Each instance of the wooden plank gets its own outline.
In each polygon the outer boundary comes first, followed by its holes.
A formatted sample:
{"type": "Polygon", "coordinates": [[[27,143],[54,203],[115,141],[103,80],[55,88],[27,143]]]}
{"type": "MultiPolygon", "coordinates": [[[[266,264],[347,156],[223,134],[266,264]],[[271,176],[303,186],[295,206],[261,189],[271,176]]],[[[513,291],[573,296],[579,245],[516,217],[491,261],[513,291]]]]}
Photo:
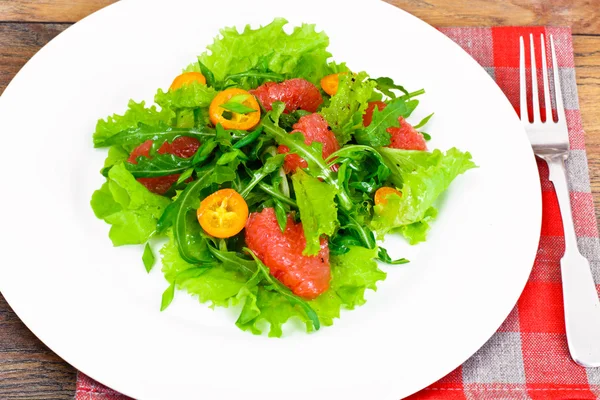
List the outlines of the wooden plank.
{"type": "Polygon", "coordinates": [[[39,22],[75,22],[96,11],[106,6],[115,2],[115,0],[0,0],[0,21],[39,22]]]}
{"type": "MultiPolygon", "coordinates": [[[[444,0],[384,0],[403,9],[435,26],[469,26],[480,25],[484,26],[501,25],[558,25],[571,26],[575,34],[600,34],[600,5],[598,0],[554,0],[550,1],[514,0],[476,0],[466,1],[444,0]]],[[[0,21],[47,22],[75,22],[87,15],[114,2],[114,0],[2,0],[0,4],[0,21]]]]}
{"type": "Polygon", "coordinates": [[[600,36],[576,36],[574,39],[575,61],[579,100],[586,140],[586,144],[592,191],[594,200],[597,219],[600,223],[600,114],[597,107],[600,103],[600,36]]]}
{"type": "Polygon", "coordinates": [[[600,2],[596,0],[475,0],[467,1],[445,0],[384,0],[422,19],[435,27],[460,26],[486,26],[517,25],[521,26],[536,25],[570,26],[575,34],[600,34],[600,2]]]}
{"type": "Polygon", "coordinates": [[[5,87],[26,62],[42,47],[54,37],[66,29],[69,25],[57,24],[38,24],[0,23],[0,94],[4,91],[5,87]]]}
{"type": "Polygon", "coordinates": [[[32,334],[12,311],[2,296],[0,294],[0,399],[72,399],[75,388],[75,369],[58,357],[32,334]]]}

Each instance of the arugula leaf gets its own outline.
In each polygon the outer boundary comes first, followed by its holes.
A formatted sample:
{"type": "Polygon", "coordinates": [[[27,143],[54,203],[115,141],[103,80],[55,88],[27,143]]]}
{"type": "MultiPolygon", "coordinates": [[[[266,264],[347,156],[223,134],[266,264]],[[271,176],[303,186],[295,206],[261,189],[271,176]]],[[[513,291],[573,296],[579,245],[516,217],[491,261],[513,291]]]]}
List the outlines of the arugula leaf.
{"type": "Polygon", "coordinates": [[[416,129],[418,129],[422,127],[427,124],[429,120],[433,117],[434,113],[432,113],[430,114],[421,120],[418,124],[413,126],[416,129]]]}
{"type": "Polygon", "coordinates": [[[315,255],[319,253],[321,247],[320,242],[321,235],[332,236],[338,226],[337,212],[337,208],[334,200],[337,192],[333,186],[308,175],[303,170],[299,170],[292,176],[292,180],[304,232],[306,239],[306,246],[302,253],[305,255],[315,255]]]}
{"type": "Polygon", "coordinates": [[[248,90],[259,86],[268,81],[279,82],[285,80],[285,75],[271,71],[268,66],[269,56],[259,58],[258,67],[242,72],[229,75],[219,84],[219,87],[223,89],[230,87],[239,87],[248,90]]]}
{"type": "MultiPolygon", "coordinates": [[[[152,140],[160,142],[171,141],[178,137],[183,136],[195,137],[201,142],[207,139],[216,137],[214,129],[205,127],[199,128],[185,128],[171,127],[163,123],[153,126],[142,123],[140,123],[135,126],[121,131],[108,138],[96,141],[95,140],[94,147],[106,147],[116,145],[132,148],[148,140],[152,140]]],[[[244,135],[236,134],[239,139],[244,135]]]]}
{"type": "MultiPolygon", "coordinates": [[[[135,164],[127,162],[123,164],[128,171],[136,178],[143,177],[154,177],[170,175],[180,173],[192,167],[193,167],[193,158],[183,158],[170,154],[155,154],[150,158],[143,156],[138,157],[135,164]]],[[[109,172],[105,169],[102,174],[108,174],[109,172]]]]}
{"type": "Polygon", "coordinates": [[[318,316],[306,301],[295,295],[285,286],[270,274],[269,270],[255,254],[250,249],[246,248],[244,250],[250,254],[254,259],[261,272],[263,275],[263,279],[267,281],[270,289],[286,299],[290,304],[299,306],[304,311],[311,322],[315,330],[320,330],[320,322],[318,316]]]}
{"type": "Polygon", "coordinates": [[[407,101],[402,98],[397,98],[389,103],[382,111],[375,107],[373,113],[372,121],[370,125],[360,129],[355,132],[354,137],[359,144],[368,145],[374,147],[388,146],[391,142],[391,135],[386,130],[391,127],[399,127],[399,117],[407,118],[419,104],[418,100],[411,100],[407,101]]]}
{"type": "Polygon", "coordinates": [[[351,209],[353,206],[352,201],[344,190],[341,190],[339,182],[334,177],[328,165],[323,161],[321,143],[315,141],[310,145],[305,145],[303,133],[299,132],[289,134],[274,124],[270,115],[274,115],[276,121],[278,121],[279,115],[284,109],[283,103],[277,102],[273,104],[273,111],[263,118],[262,126],[265,128],[265,132],[271,135],[278,144],[282,144],[286,146],[290,149],[290,153],[296,153],[306,160],[308,165],[308,171],[315,177],[321,177],[337,189],[337,194],[341,207],[345,209],[351,209]]]}
{"type": "Polygon", "coordinates": [[[187,262],[181,258],[173,233],[169,230],[168,234],[169,240],[160,251],[162,255],[163,272],[168,282],[174,284],[180,289],[184,290],[193,295],[197,296],[200,302],[210,302],[214,305],[227,306],[245,284],[247,279],[245,275],[234,269],[228,268],[225,264],[214,262],[206,267],[201,267],[187,262]]]}
{"type": "Polygon", "coordinates": [[[248,25],[240,34],[235,27],[221,29],[221,36],[208,46],[208,51],[199,56],[199,61],[212,71],[217,81],[222,81],[228,76],[248,71],[258,67],[262,70],[266,68],[275,73],[289,76],[302,77],[316,84],[330,70],[326,60],[332,55],[326,50],[330,40],[324,32],[316,32],[314,25],[304,24],[294,29],[292,33],[288,35],[282,28],[288,23],[285,19],[277,18],[271,23],[254,31],[248,25]]]}
{"type": "Polygon", "coordinates": [[[404,258],[403,258],[395,260],[392,260],[388,253],[386,249],[380,246],[378,248],[378,254],[377,259],[387,264],[394,265],[406,264],[410,261],[404,258]]]}
{"type": "Polygon", "coordinates": [[[391,90],[394,89],[398,90],[405,95],[409,95],[408,91],[404,87],[400,85],[395,84],[391,78],[387,77],[380,77],[375,79],[371,79],[376,83],[376,88],[378,91],[392,99],[396,99],[396,94],[391,90]]]}
{"type": "Polygon", "coordinates": [[[184,182],[191,177],[194,171],[194,169],[192,168],[188,168],[190,169],[185,170],[179,177],[176,183],[178,185],[184,182]]]}
{"type": "Polygon", "coordinates": [[[382,238],[390,230],[421,221],[425,218],[428,211],[440,194],[444,192],[457,176],[475,167],[470,154],[461,152],[453,147],[444,154],[437,149],[431,153],[418,151],[402,150],[387,148],[379,148],[378,150],[393,173],[390,175],[390,179],[396,186],[401,187],[402,197],[392,194],[387,197],[388,203],[374,206],[374,214],[371,226],[377,233],[378,237],[382,238]]]}
{"type": "Polygon", "coordinates": [[[270,174],[274,172],[279,169],[282,165],[284,161],[285,155],[283,154],[279,154],[274,156],[267,159],[264,164],[260,169],[255,172],[248,169],[247,172],[252,178],[250,182],[246,186],[240,193],[241,197],[246,197],[255,186],[263,179],[270,174]]]}
{"type": "Polygon", "coordinates": [[[377,290],[376,282],[386,279],[386,273],[380,270],[375,260],[377,256],[377,248],[372,249],[350,246],[350,250],[346,254],[334,256],[330,258],[332,273],[331,289],[340,297],[345,307],[349,309],[353,309],[357,306],[363,305],[366,301],[364,295],[366,289],[377,290]]]}
{"type": "Polygon", "coordinates": [[[159,105],[164,109],[172,109],[191,108],[208,107],[216,95],[215,89],[207,86],[207,85],[195,81],[183,86],[176,90],[169,90],[165,92],[161,89],[158,90],[154,98],[155,103],[159,105]]]}
{"type": "Polygon", "coordinates": [[[341,229],[344,233],[352,235],[358,241],[357,245],[370,249],[376,248],[376,241],[373,233],[365,222],[365,217],[358,214],[356,211],[352,212],[345,210],[340,210],[339,216],[340,226],[341,229]]]}
{"type": "Polygon", "coordinates": [[[350,141],[353,130],[362,127],[362,115],[368,106],[368,103],[376,83],[368,79],[368,75],[364,72],[361,72],[356,75],[349,74],[340,76],[340,80],[337,93],[331,97],[329,105],[321,110],[320,112],[332,128],[341,146],[350,141]]]}
{"type": "Polygon", "coordinates": [[[258,188],[264,192],[269,195],[274,199],[286,204],[297,209],[297,205],[295,201],[282,193],[277,189],[272,186],[265,183],[261,181],[258,184],[258,188]]]}
{"type": "Polygon", "coordinates": [[[215,149],[217,148],[218,144],[215,139],[210,139],[202,144],[198,149],[196,153],[192,159],[192,165],[197,165],[202,163],[207,160],[215,149]]]}
{"type": "Polygon", "coordinates": [[[287,215],[289,211],[284,204],[284,203],[279,200],[275,198],[274,200],[273,198],[274,203],[274,207],[277,221],[279,226],[282,233],[285,232],[286,227],[288,218],[287,215]]]}
{"type": "Polygon", "coordinates": [[[167,198],[151,193],[131,175],[122,164],[118,164],[109,171],[107,180],[101,188],[92,194],[91,205],[96,217],[104,220],[111,225],[109,236],[115,246],[130,244],[144,244],[155,231],[157,222],[164,210],[171,201],[167,198]]]}
{"type": "Polygon", "coordinates": [[[363,246],[363,243],[356,237],[352,235],[348,235],[341,233],[339,230],[337,234],[330,238],[329,243],[329,247],[330,255],[340,255],[348,253],[350,250],[350,246],[363,246]]]}
{"type": "Polygon", "coordinates": [[[207,244],[202,230],[199,225],[195,213],[199,206],[200,202],[199,198],[201,190],[213,183],[221,184],[225,182],[234,180],[236,175],[232,169],[220,166],[208,168],[201,172],[197,172],[197,176],[196,180],[189,184],[185,189],[177,198],[175,202],[176,204],[170,212],[170,215],[173,219],[173,226],[174,238],[181,256],[184,261],[194,264],[202,264],[213,261],[206,249],[207,244]]]}
{"type": "Polygon", "coordinates": [[[122,131],[132,128],[136,128],[140,123],[148,125],[157,126],[161,124],[167,124],[174,117],[174,113],[169,109],[163,109],[159,112],[155,106],[146,109],[144,101],[137,103],[130,99],[127,111],[122,115],[115,114],[97,122],[96,129],[93,135],[94,147],[104,147],[104,143],[111,137],[122,131]]]}
{"type": "Polygon", "coordinates": [[[299,109],[290,113],[281,114],[279,120],[279,126],[287,131],[293,131],[293,125],[296,124],[301,117],[310,114],[310,112],[303,110],[299,109]]]}
{"type": "Polygon", "coordinates": [[[288,147],[291,153],[297,154],[307,161],[308,167],[308,172],[313,176],[318,178],[321,177],[327,182],[335,187],[338,191],[337,195],[342,208],[347,209],[351,209],[353,205],[352,201],[345,191],[341,190],[338,182],[333,175],[332,171],[322,158],[322,144],[318,142],[314,142],[310,145],[306,145],[304,141],[304,135],[300,132],[288,133],[277,125],[279,117],[285,106],[280,101],[273,103],[273,110],[266,115],[262,120],[261,125],[264,129],[265,133],[272,137],[277,143],[288,147]]]}
{"type": "Polygon", "coordinates": [[[147,272],[150,272],[153,267],[155,263],[155,257],[152,251],[152,249],[149,243],[146,243],[142,257],[142,260],[144,265],[147,272]]]}
{"type": "Polygon", "coordinates": [[[211,246],[210,245],[209,250],[215,258],[228,267],[233,270],[237,270],[246,276],[254,276],[259,269],[255,261],[242,258],[239,254],[231,251],[221,250],[211,246]]]}

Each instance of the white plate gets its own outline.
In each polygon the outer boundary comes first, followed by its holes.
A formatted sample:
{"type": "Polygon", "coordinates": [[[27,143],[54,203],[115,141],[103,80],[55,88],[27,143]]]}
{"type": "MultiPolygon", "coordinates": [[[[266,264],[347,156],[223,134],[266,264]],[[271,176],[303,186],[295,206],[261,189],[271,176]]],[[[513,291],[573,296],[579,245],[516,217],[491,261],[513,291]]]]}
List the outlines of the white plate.
{"type": "Polygon", "coordinates": [[[527,280],[537,247],[541,220],[540,186],[534,159],[524,132],[509,102],[482,68],[448,38],[420,20],[390,5],[366,0],[350,4],[309,0],[300,2],[227,0],[211,2],[130,1],[116,3],[66,30],[31,59],[0,97],[0,129],[3,146],[3,231],[11,236],[4,240],[0,279],[2,293],[27,326],[49,347],[74,366],[103,383],[133,397],[152,399],[397,399],[425,387],[457,367],[485,343],[512,309],[527,280]],[[398,239],[386,244],[398,255],[407,255],[413,262],[403,267],[384,267],[389,276],[363,307],[345,314],[333,326],[309,335],[291,331],[283,340],[252,336],[235,328],[233,311],[209,308],[180,292],[167,312],[159,313],[160,295],[167,285],[157,267],[148,277],[141,263],[141,247],[113,248],[107,236],[108,226],[94,217],[89,206],[90,195],[103,181],[98,172],[106,152],[92,149],[91,135],[97,119],[125,109],[128,98],[151,100],[157,86],[167,87],[174,76],[210,43],[220,27],[265,24],[277,16],[285,16],[292,23],[313,22],[329,34],[334,58],[376,76],[391,76],[412,90],[427,88],[414,121],[431,111],[437,112],[428,129],[433,138],[430,146],[445,149],[454,146],[471,151],[480,168],[458,178],[442,201],[440,215],[426,244],[411,248],[398,239]]]}

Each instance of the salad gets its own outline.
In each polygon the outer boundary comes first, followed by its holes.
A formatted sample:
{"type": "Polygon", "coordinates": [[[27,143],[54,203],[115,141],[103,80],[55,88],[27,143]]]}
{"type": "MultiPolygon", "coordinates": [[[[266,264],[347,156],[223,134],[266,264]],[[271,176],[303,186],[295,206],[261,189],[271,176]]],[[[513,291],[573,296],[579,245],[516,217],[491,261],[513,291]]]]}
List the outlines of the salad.
{"type": "Polygon", "coordinates": [[[283,325],[292,317],[301,320],[309,332],[332,324],[342,308],[350,310],[365,303],[365,292],[387,277],[380,264],[406,264],[406,259],[393,260],[379,243],[388,234],[403,235],[412,245],[424,241],[437,213],[434,203],[456,177],[475,166],[469,153],[455,149],[427,151],[429,135],[420,131],[432,115],[413,125],[407,121],[425,90],[408,91],[388,77],[374,77],[330,60],[328,36],[308,23],[295,28],[291,34],[284,33],[284,18],[257,29],[225,28],[203,54],[175,78],[168,90],[158,89],[152,106],[131,101],[125,113],[99,120],[93,136],[94,147],[109,149],[102,173],[107,180],[93,195],[90,203],[96,216],[111,225],[109,235],[114,245],[145,245],[142,258],[148,272],[154,266],[157,250],[162,258],[162,271],[169,285],[162,296],[161,311],[168,307],[179,288],[214,306],[238,306],[241,310],[235,325],[257,335],[268,329],[269,336],[281,337],[283,325]],[[154,249],[158,237],[167,239],[163,247],[154,249]]]}

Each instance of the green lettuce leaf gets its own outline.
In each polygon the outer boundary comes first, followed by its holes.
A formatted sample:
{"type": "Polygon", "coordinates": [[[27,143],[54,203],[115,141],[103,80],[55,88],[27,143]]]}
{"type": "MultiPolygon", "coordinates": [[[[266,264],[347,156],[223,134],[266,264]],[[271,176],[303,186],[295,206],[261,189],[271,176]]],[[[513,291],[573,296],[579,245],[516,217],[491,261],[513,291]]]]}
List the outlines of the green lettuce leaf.
{"type": "Polygon", "coordinates": [[[425,213],[424,217],[420,221],[410,224],[402,226],[398,229],[401,234],[406,238],[411,245],[413,245],[425,241],[431,226],[431,222],[437,217],[438,212],[436,208],[430,207],[425,213]]]}
{"type": "Polygon", "coordinates": [[[129,153],[121,146],[111,146],[108,151],[107,157],[104,163],[104,169],[106,169],[122,162],[128,159],[129,153]]]}
{"type": "MultiPolygon", "coordinates": [[[[376,283],[385,279],[386,273],[380,270],[375,260],[377,249],[366,249],[362,247],[350,246],[349,251],[341,256],[330,256],[332,275],[330,289],[315,299],[307,302],[310,307],[316,312],[321,324],[327,326],[332,325],[335,318],[339,318],[341,308],[352,309],[365,303],[364,293],[366,289],[377,290],[376,283]]],[[[240,329],[250,331],[255,334],[260,334],[262,330],[261,325],[266,323],[270,325],[269,337],[281,337],[283,325],[292,317],[300,321],[305,325],[308,333],[315,328],[305,312],[298,306],[292,304],[282,296],[275,292],[268,290],[263,286],[259,286],[242,291],[245,301],[240,317],[236,323],[240,329]]]]}
{"type": "Polygon", "coordinates": [[[329,105],[321,110],[321,113],[333,130],[341,146],[349,141],[354,130],[362,128],[362,115],[368,106],[368,102],[377,83],[368,79],[368,75],[364,72],[361,72],[356,75],[349,74],[340,76],[340,80],[337,93],[331,97],[329,105]]]}
{"type": "Polygon", "coordinates": [[[107,180],[102,187],[93,194],[91,202],[92,209],[97,217],[104,220],[111,225],[109,236],[115,246],[130,244],[144,244],[155,231],[157,222],[166,207],[170,204],[170,199],[154,194],[149,191],[133,177],[123,164],[119,164],[110,169],[107,180]]]}
{"type": "Polygon", "coordinates": [[[254,31],[248,25],[240,34],[235,27],[221,29],[221,37],[216,38],[213,43],[207,47],[209,51],[204,53],[198,58],[201,63],[213,73],[216,80],[223,81],[227,76],[254,69],[261,64],[265,64],[270,71],[292,77],[302,77],[316,84],[325,75],[331,72],[327,60],[331,55],[326,49],[329,44],[329,37],[323,32],[316,32],[314,25],[304,24],[294,29],[289,35],[282,29],[287,23],[286,19],[278,18],[271,23],[254,31]]]}
{"type": "Polygon", "coordinates": [[[377,107],[374,107],[372,121],[369,126],[359,129],[355,132],[354,137],[359,144],[377,147],[388,146],[391,141],[391,136],[386,130],[391,127],[399,127],[399,117],[407,118],[412,113],[419,103],[418,100],[411,100],[407,101],[402,98],[397,98],[389,103],[381,112],[377,107]]]}
{"type": "Polygon", "coordinates": [[[164,109],[172,109],[191,108],[208,107],[213,99],[216,95],[216,90],[204,84],[197,82],[192,82],[191,84],[185,85],[175,91],[169,90],[165,93],[162,89],[158,89],[154,99],[155,103],[159,105],[164,109]]]}
{"type": "Polygon", "coordinates": [[[169,109],[162,108],[159,112],[155,106],[146,109],[144,101],[137,103],[130,99],[127,111],[122,115],[115,114],[97,122],[96,129],[93,135],[94,147],[105,147],[104,142],[109,138],[118,133],[128,129],[135,128],[141,123],[148,125],[155,126],[169,122],[174,117],[174,113],[169,109]]]}
{"type": "Polygon", "coordinates": [[[337,208],[334,200],[337,192],[335,187],[307,174],[303,170],[299,170],[291,176],[301,219],[306,240],[306,247],[303,252],[304,255],[315,255],[319,253],[320,249],[320,239],[322,235],[332,236],[339,224],[337,217],[337,208]]]}
{"type": "MultiPolygon", "coordinates": [[[[246,284],[247,279],[243,274],[232,268],[227,268],[227,264],[220,264],[216,263],[209,268],[205,268],[186,262],[180,255],[176,242],[173,237],[173,233],[169,230],[167,233],[169,240],[160,251],[163,265],[162,270],[167,281],[172,284],[175,283],[176,287],[198,297],[199,301],[203,303],[210,302],[214,305],[224,306],[226,307],[232,303],[239,292],[246,284]]],[[[209,252],[205,247],[206,257],[210,256],[209,252]]]]}
{"type": "Polygon", "coordinates": [[[332,325],[335,318],[339,318],[341,308],[352,309],[365,303],[364,293],[367,289],[376,290],[376,283],[385,279],[386,274],[379,269],[375,260],[377,249],[367,249],[351,245],[348,252],[343,256],[330,256],[332,275],[330,289],[314,300],[306,301],[303,307],[273,288],[273,284],[261,277],[261,269],[257,269],[252,275],[242,273],[244,268],[236,264],[253,264],[252,260],[241,260],[235,253],[213,250],[213,253],[221,263],[207,268],[185,262],[181,257],[171,231],[166,232],[170,241],[160,250],[162,256],[163,272],[170,285],[166,290],[167,298],[163,305],[165,309],[173,298],[172,288],[176,287],[196,296],[201,301],[224,307],[241,303],[242,308],[236,324],[240,329],[260,335],[267,326],[269,337],[281,337],[283,333],[283,325],[292,318],[302,323],[308,333],[315,329],[314,321],[306,311],[306,304],[316,313],[321,324],[327,326],[332,325]]]}
{"type": "MultiPolygon", "coordinates": [[[[371,225],[380,239],[388,232],[393,229],[423,221],[428,211],[435,201],[449,186],[452,181],[459,175],[475,167],[469,152],[464,153],[454,148],[448,150],[445,154],[436,149],[432,153],[418,151],[402,150],[387,148],[379,148],[378,150],[384,159],[385,163],[392,171],[390,178],[395,185],[401,188],[402,197],[393,194],[388,196],[386,204],[379,204],[374,207],[374,215],[371,225]]],[[[414,236],[420,240],[424,239],[423,229],[427,230],[429,226],[421,226],[420,236],[414,233],[409,233],[409,236],[414,236]]],[[[432,219],[430,211],[429,220],[432,219]]]]}
{"type": "MultiPolygon", "coordinates": [[[[337,295],[346,309],[353,309],[357,306],[363,305],[366,301],[364,294],[366,289],[377,290],[376,283],[386,278],[386,273],[380,270],[375,260],[378,252],[377,248],[371,249],[355,246],[350,246],[350,251],[341,255],[330,257],[332,272],[331,288],[337,295]]],[[[318,314],[320,310],[316,308],[318,314]]]]}

